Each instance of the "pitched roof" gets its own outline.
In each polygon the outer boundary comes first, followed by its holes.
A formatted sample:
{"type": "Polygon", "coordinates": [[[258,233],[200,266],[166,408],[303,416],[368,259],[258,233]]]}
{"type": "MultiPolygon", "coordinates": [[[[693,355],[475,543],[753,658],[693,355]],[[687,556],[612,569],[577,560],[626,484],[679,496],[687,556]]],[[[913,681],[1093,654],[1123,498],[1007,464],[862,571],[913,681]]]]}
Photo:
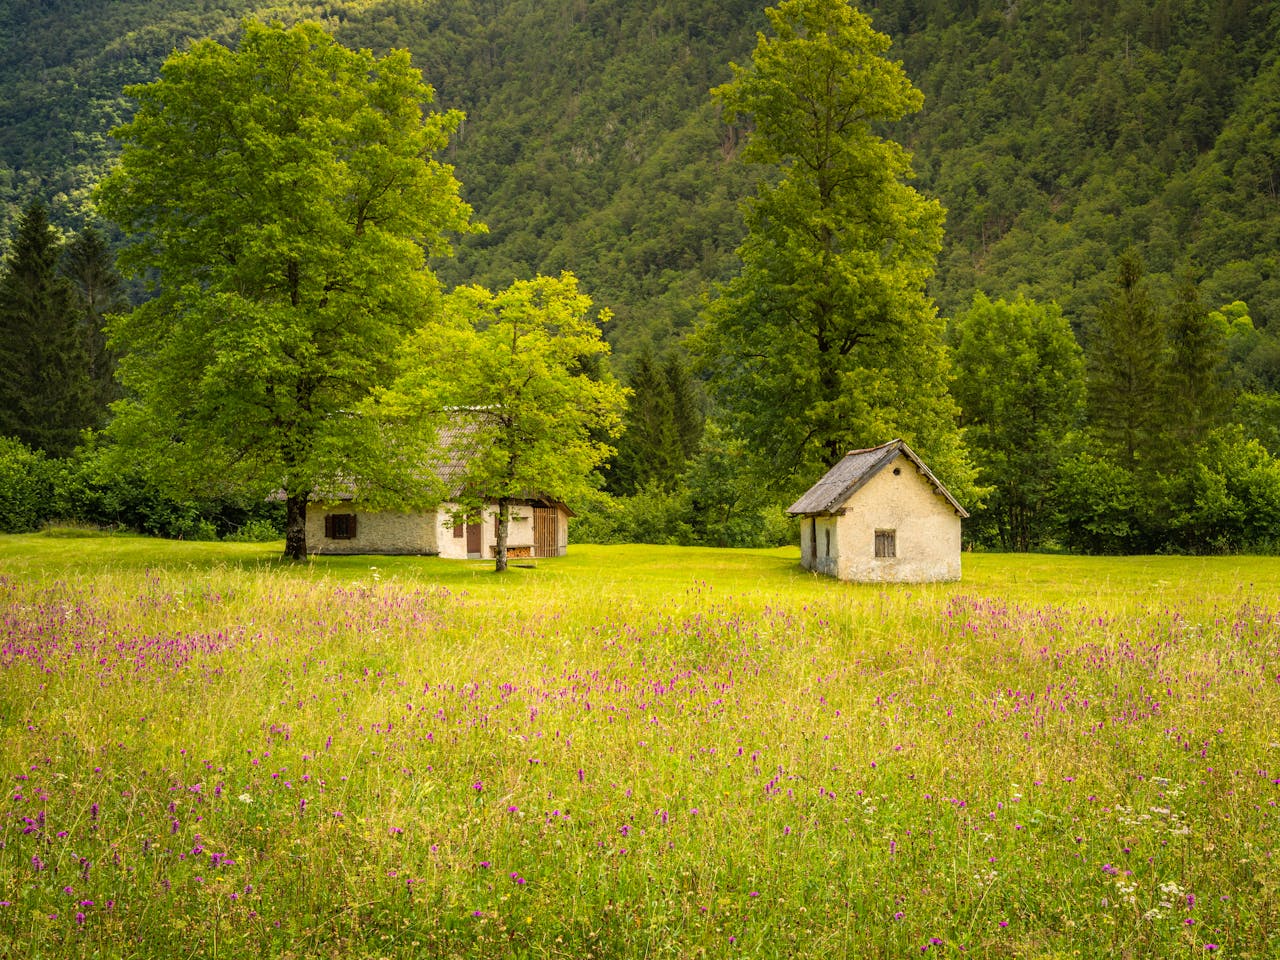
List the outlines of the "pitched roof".
{"type": "Polygon", "coordinates": [[[900,438],[879,446],[850,452],[836,464],[792,505],[785,511],[792,515],[830,514],[838,512],[847,499],[901,454],[911,460],[918,470],[932,485],[937,493],[947,500],[961,518],[970,516],[965,510],[908,445],[900,438]]]}

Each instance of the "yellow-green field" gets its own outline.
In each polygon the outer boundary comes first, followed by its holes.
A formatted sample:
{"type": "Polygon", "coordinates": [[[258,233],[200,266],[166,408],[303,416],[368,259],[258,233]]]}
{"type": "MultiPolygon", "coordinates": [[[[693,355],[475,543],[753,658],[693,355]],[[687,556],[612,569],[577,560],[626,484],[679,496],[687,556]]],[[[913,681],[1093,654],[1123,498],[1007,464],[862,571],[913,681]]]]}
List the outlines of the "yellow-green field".
{"type": "Polygon", "coordinates": [[[1280,559],[966,556],[963,583],[914,587],[841,585],[800,571],[796,552],[573,546],[570,556],[494,576],[487,565],[413,558],[328,558],[295,567],[277,562],[280,545],[185,544],[124,537],[0,536],[0,957],[596,957],[1275,957],[1280,949],[1280,559]]]}

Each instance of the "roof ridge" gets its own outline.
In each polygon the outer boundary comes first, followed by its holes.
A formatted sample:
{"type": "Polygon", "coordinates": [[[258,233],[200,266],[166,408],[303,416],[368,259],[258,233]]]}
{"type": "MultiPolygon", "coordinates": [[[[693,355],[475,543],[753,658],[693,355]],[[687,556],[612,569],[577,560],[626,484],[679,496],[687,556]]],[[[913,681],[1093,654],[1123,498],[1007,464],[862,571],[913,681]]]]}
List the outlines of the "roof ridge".
{"type": "Polygon", "coordinates": [[[967,512],[904,440],[897,439],[872,447],[851,451],[835,464],[785,511],[793,515],[828,514],[852,495],[898,456],[906,456],[936,492],[946,500],[962,518],[968,516],[967,512]],[[859,457],[863,462],[856,466],[849,461],[859,457]]]}

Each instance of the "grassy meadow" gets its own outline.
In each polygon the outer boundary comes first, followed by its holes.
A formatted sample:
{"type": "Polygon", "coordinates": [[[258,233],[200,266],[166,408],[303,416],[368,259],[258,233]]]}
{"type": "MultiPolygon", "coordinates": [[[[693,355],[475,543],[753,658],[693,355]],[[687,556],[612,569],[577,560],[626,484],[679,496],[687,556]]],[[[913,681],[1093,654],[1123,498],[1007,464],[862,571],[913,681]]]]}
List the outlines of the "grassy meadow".
{"type": "Polygon", "coordinates": [[[795,552],[573,545],[569,556],[492,575],[489,564],[414,558],[325,558],[297,566],[277,562],[280,545],[179,543],[128,537],[0,536],[0,958],[765,957],[1278,957],[1280,937],[1280,559],[967,556],[961,584],[881,587],[840,584],[802,572],[795,552]]]}

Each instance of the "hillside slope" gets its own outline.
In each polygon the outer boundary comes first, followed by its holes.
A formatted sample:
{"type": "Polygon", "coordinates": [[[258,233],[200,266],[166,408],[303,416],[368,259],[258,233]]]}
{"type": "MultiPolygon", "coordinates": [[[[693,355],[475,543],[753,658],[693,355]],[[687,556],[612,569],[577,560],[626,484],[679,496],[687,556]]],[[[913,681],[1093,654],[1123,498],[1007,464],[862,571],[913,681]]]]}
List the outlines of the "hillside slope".
{"type": "MultiPolygon", "coordinates": [[[[466,194],[491,232],[462,242],[456,259],[437,265],[447,281],[504,284],[516,277],[568,268],[618,317],[608,333],[625,358],[647,343],[662,348],[689,327],[707,284],[731,275],[740,231],[736,202],[749,191],[752,171],[732,162],[743,131],[724,129],[710,104],[707,89],[727,78],[729,60],[744,62],[765,19],[755,0],[433,0],[267,5],[246,0],[122,0],[106,5],[80,0],[5,4],[0,52],[0,211],[10,232],[18,209],[34,194],[51,201],[55,220],[74,228],[86,214],[86,196],[112,152],[106,132],[130,110],[122,86],[154,76],[166,53],[192,36],[233,37],[239,16],[272,11],[321,17],[348,45],[410,48],[444,106],[464,109],[469,117],[450,152],[466,194]]],[[[997,296],[1019,291],[1059,302],[1080,329],[1108,282],[1109,265],[1126,246],[1137,247],[1158,285],[1189,265],[1210,305],[1244,299],[1260,326],[1280,312],[1280,58],[1280,3],[1239,0],[1044,0],[1035,4],[987,0],[886,0],[867,8],[927,98],[923,112],[889,133],[912,146],[922,188],[941,197],[949,211],[947,239],[933,290],[945,315],[967,305],[975,288],[997,296]]]]}

